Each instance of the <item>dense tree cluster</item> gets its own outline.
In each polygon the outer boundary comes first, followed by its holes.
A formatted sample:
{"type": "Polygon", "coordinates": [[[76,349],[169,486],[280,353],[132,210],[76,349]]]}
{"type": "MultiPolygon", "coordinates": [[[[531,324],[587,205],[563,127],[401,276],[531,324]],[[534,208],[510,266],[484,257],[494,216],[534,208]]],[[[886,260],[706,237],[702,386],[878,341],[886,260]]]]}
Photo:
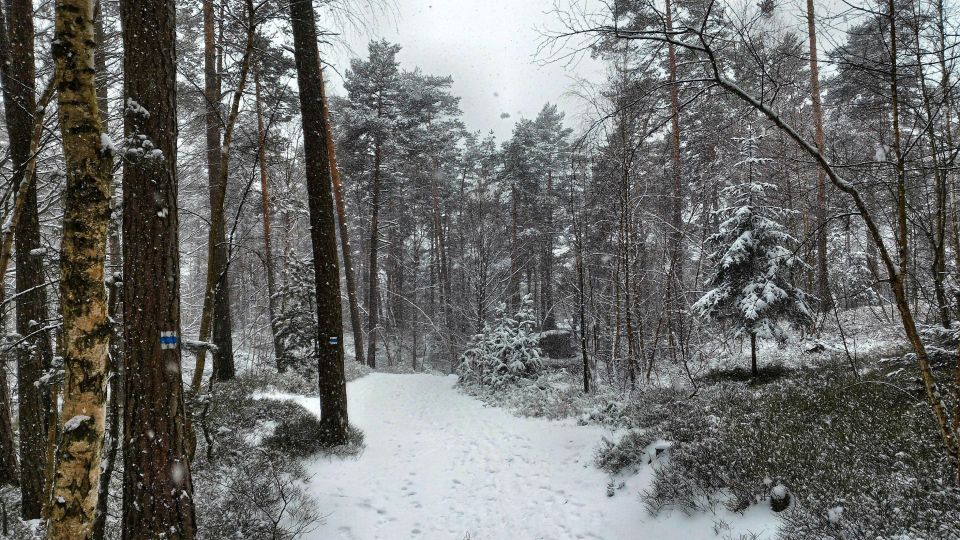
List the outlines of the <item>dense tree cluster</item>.
{"type": "Polygon", "coordinates": [[[557,105],[547,103],[534,118],[519,118],[505,141],[465,126],[451,77],[402,64],[402,46],[377,39],[344,72],[343,95],[328,95],[318,39],[357,16],[350,2],[324,2],[320,20],[311,2],[276,0],[63,0],[34,7],[30,0],[7,0],[0,22],[0,60],[5,134],[2,159],[0,269],[16,271],[0,288],[4,328],[0,382],[0,483],[18,487],[21,516],[46,520],[51,538],[103,538],[115,462],[121,472],[123,538],[194,538],[197,528],[191,464],[215,388],[242,373],[291,372],[307,376],[322,396],[321,438],[328,447],[348,442],[344,358],[372,367],[455,372],[495,387],[531,375],[541,364],[539,340],[561,334],[576,343],[584,393],[603,385],[627,392],[666,373],[684,373],[738,339],[784,338],[818,329],[838,309],[867,308],[901,321],[948,455],[960,461],[960,378],[934,366],[924,335],[953,333],[960,310],[960,192],[956,174],[958,111],[955,12],[940,0],[867,2],[846,7],[841,17],[817,16],[812,0],[798,14],[774,1],[740,4],[695,0],[618,0],[590,10],[575,0],[558,5],[559,43],[601,60],[607,79],[595,88],[589,124],[576,127],[557,105]],[[818,54],[818,25],[831,26],[832,41],[818,54]]]}

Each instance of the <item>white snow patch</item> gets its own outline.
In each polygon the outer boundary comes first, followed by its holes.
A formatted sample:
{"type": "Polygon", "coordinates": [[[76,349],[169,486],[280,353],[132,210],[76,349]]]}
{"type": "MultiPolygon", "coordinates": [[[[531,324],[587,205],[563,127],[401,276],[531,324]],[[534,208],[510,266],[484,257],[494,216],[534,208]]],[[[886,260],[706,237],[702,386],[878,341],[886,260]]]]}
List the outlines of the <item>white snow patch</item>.
{"type": "MultiPolygon", "coordinates": [[[[308,485],[326,521],[304,538],[311,540],[327,539],[468,538],[473,540],[599,538],[612,540],[645,538],[667,540],[707,539],[752,532],[759,538],[775,538],[779,519],[767,508],[757,505],[741,515],[717,508],[715,513],[687,516],[680,512],[667,512],[655,517],[646,512],[637,493],[650,487],[655,467],[644,467],[635,475],[616,479],[623,487],[607,497],[608,475],[594,466],[593,455],[602,437],[616,438],[610,430],[595,425],[579,427],[573,420],[559,421],[515,417],[504,409],[490,407],[457,391],[454,376],[374,374],[348,384],[350,422],[365,431],[365,450],[357,459],[315,458],[306,463],[308,474],[317,480],[308,485]],[[718,536],[714,525],[719,519],[731,524],[718,536]]],[[[287,394],[263,392],[254,398],[294,400],[319,415],[319,399],[287,394]]],[[[669,449],[668,441],[657,441],[651,448],[669,449]]]]}
{"type": "Polygon", "coordinates": [[[101,132],[100,137],[101,151],[108,155],[112,155],[116,151],[116,147],[114,142],[108,133],[105,132],[101,132]]]}
{"type": "Polygon", "coordinates": [[[827,516],[829,521],[835,524],[839,522],[842,516],[844,509],[842,506],[837,506],[828,510],[827,516]]]}
{"type": "Polygon", "coordinates": [[[82,423],[89,421],[92,419],[90,416],[84,415],[76,415],[68,420],[63,427],[63,431],[67,432],[71,431],[80,427],[82,423]]]}

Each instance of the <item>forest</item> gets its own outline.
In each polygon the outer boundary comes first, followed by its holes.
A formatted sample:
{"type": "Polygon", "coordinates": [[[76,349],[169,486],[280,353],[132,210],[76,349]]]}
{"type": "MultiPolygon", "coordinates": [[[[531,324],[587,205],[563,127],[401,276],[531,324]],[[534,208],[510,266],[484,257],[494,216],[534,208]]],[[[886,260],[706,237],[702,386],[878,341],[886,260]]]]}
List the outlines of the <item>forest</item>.
{"type": "MultiPolygon", "coordinates": [[[[565,94],[544,99],[533,113],[485,109],[506,131],[471,127],[477,105],[460,96],[454,75],[406,60],[405,43],[389,40],[376,21],[433,16],[416,0],[3,0],[0,10],[0,273],[0,539],[613,539],[960,539],[960,5],[954,0],[516,0],[538,4],[531,58],[514,58],[521,70],[601,68],[602,75],[555,81],[565,94]],[[348,35],[363,35],[364,48],[350,48],[348,35]]],[[[463,0],[436,10],[509,10],[512,3],[463,0]]],[[[483,44],[464,39],[434,53],[447,60],[483,44]]],[[[519,87],[522,95],[550,95],[545,88],[519,87]]],[[[499,97],[501,80],[478,90],[499,97]]]]}

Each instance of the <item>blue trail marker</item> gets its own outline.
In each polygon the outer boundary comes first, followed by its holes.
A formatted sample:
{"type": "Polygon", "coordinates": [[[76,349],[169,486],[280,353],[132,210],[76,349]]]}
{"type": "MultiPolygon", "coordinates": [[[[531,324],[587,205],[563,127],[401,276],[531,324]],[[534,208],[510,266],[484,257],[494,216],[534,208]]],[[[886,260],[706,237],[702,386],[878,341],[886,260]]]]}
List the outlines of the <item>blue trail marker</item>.
{"type": "Polygon", "coordinates": [[[165,350],[176,349],[178,340],[177,335],[175,331],[162,331],[160,334],[160,347],[165,350]]]}

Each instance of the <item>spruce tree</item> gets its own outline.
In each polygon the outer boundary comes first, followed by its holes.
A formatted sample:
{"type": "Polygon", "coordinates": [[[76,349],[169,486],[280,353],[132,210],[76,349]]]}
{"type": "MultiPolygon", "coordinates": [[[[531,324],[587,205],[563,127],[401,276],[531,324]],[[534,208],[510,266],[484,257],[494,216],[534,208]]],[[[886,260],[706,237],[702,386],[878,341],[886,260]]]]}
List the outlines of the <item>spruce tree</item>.
{"type": "Polygon", "coordinates": [[[812,316],[807,301],[809,296],[791,283],[792,272],[805,266],[788,246],[796,242],[780,223],[789,211],[773,203],[771,195],[776,189],[776,185],[754,180],[754,175],[767,159],[754,156],[759,137],[749,137],[742,141],[743,159],[736,164],[737,169],[747,172],[742,182],[721,190],[721,196],[728,204],[717,211],[721,220],[719,231],[708,238],[707,243],[715,249],[708,257],[716,266],[716,272],[708,283],[713,287],[693,305],[694,313],[729,327],[735,337],[749,336],[751,347],[751,371],[753,376],[758,376],[756,338],[785,339],[786,335],[779,323],[784,321],[799,325],[811,324],[812,316]]]}

